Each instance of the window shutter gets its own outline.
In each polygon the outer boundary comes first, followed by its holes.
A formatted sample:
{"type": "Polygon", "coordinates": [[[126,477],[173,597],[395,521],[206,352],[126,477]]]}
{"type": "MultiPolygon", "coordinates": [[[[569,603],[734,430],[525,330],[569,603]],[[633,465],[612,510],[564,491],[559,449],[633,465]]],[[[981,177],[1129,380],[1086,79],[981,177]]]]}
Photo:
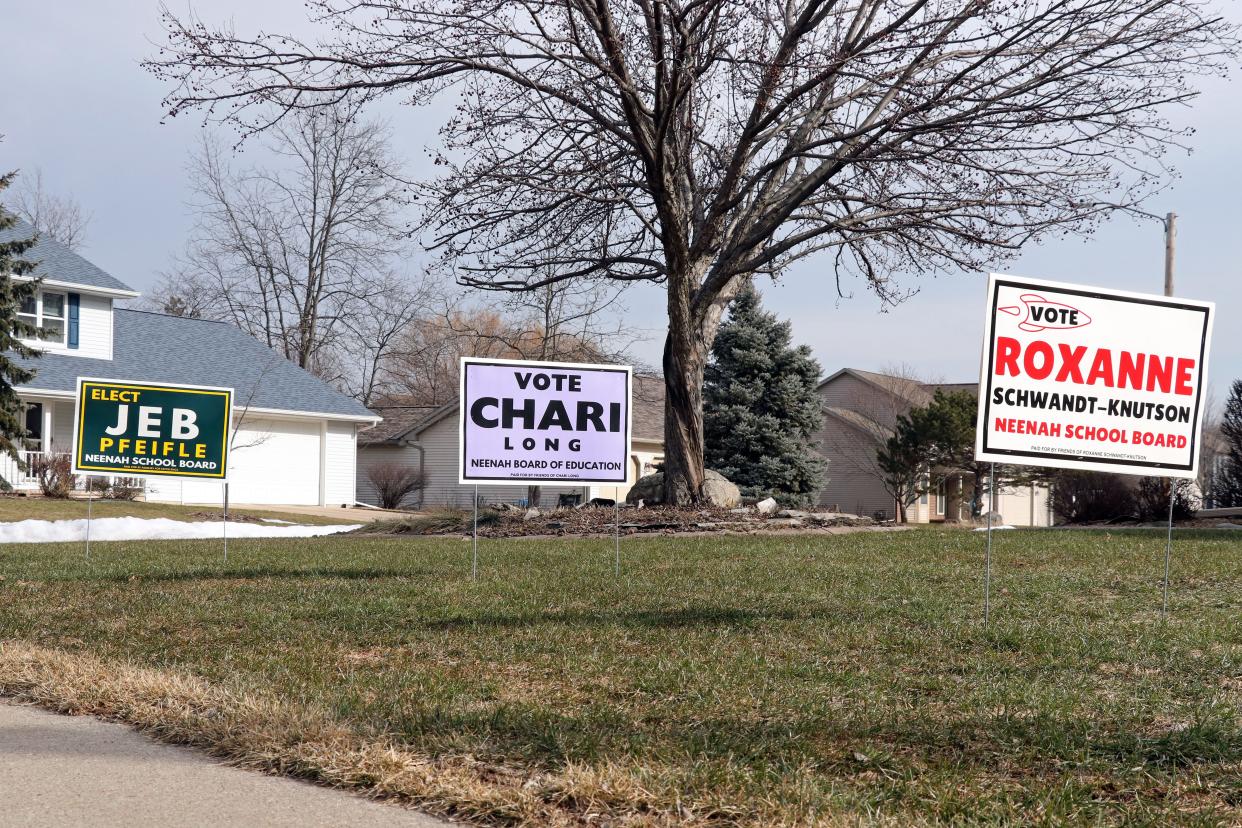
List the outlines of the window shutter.
{"type": "Polygon", "coordinates": [[[76,293],[68,293],[68,335],[67,340],[69,349],[79,349],[80,294],[76,293]]]}

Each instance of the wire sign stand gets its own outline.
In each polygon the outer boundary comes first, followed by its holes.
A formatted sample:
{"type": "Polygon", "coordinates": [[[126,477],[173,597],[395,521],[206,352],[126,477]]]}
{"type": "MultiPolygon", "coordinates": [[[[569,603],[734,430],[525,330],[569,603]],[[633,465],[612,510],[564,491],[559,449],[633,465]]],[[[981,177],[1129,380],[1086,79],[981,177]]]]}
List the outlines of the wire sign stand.
{"type": "MultiPolygon", "coordinates": [[[[619,486],[630,482],[633,372],[629,366],[465,357],[461,359],[458,409],[459,485],[473,487],[471,579],[478,579],[478,488],[481,484],[530,487],[543,485],[585,490],[585,498],[609,485],[614,488],[613,569],[620,576],[620,519],[619,486]]],[[[596,507],[606,508],[606,498],[597,498],[596,507]]]]}
{"type": "Polygon", "coordinates": [[[984,622],[990,621],[990,585],[994,514],[999,514],[997,464],[1058,468],[1107,473],[1164,477],[1169,481],[1169,505],[1161,596],[1162,612],[1168,612],[1174,513],[1178,479],[1193,479],[1198,471],[1207,370],[1215,307],[1214,303],[1172,297],[1173,214],[1166,218],[1166,272],[1164,296],[997,274],[989,274],[978,402],[975,461],[991,463],[992,508],[988,516],[984,584],[984,622]],[[1059,403],[1054,413],[1045,403],[1054,400],[1059,403]]]}

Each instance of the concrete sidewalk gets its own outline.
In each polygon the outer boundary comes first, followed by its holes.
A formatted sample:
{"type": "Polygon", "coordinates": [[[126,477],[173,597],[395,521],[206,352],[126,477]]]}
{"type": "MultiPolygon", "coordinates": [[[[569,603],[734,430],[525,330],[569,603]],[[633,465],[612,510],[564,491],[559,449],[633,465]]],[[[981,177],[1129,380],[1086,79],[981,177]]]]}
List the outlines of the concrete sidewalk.
{"type": "Polygon", "coordinates": [[[449,823],[406,809],[293,780],[227,767],[190,749],[158,743],[125,726],[85,716],[63,716],[0,700],[0,827],[41,828],[45,826],[158,826],[170,828],[182,826],[281,826],[313,828],[332,826],[378,826],[382,828],[441,828],[449,823]]]}

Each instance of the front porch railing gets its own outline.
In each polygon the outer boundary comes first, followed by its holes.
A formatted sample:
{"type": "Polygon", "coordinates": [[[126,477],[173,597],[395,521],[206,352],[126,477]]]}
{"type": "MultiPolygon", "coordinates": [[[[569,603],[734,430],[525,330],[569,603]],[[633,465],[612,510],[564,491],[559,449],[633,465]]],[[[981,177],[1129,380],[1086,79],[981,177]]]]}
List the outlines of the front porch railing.
{"type": "Polygon", "coordinates": [[[44,452],[26,451],[19,451],[19,455],[26,464],[26,471],[22,470],[17,461],[7,453],[0,453],[0,478],[7,483],[9,488],[16,490],[38,488],[38,479],[30,471],[31,461],[44,457],[44,452]]]}
{"type": "MultiPolygon", "coordinates": [[[[0,484],[0,489],[19,491],[31,491],[39,489],[38,477],[30,471],[38,460],[50,457],[55,453],[22,450],[18,452],[25,465],[25,471],[12,457],[5,453],[0,453],[0,479],[7,483],[7,488],[0,484]]],[[[91,479],[105,479],[110,486],[120,480],[126,485],[135,486],[141,489],[145,489],[145,480],[139,478],[93,475],[91,479]]],[[[88,479],[85,475],[78,475],[73,486],[76,491],[85,491],[88,479]]]]}

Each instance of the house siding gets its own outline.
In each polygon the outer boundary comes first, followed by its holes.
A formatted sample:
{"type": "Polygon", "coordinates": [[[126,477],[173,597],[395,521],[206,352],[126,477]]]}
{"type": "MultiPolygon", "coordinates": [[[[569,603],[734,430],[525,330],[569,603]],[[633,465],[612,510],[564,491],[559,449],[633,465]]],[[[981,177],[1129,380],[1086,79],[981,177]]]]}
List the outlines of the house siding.
{"type": "Polygon", "coordinates": [[[82,293],[80,301],[79,332],[79,347],[72,352],[75,356],[109,360],[113,359],[113,299],[82,293]]]}
{"type": "Polygon", "coordinates": [[[816,435],[816,442],[821,452],[828,461],[825,467],[824,484],[819,493],[817,502],[820,507],[868,516],[881,512],[889,519],[895,517],[895,504],[893,499],[884,489],[878,478],[868,470],[873,462],[877,444],[872,436],[826,413],[821,429],[816,435]]]}

